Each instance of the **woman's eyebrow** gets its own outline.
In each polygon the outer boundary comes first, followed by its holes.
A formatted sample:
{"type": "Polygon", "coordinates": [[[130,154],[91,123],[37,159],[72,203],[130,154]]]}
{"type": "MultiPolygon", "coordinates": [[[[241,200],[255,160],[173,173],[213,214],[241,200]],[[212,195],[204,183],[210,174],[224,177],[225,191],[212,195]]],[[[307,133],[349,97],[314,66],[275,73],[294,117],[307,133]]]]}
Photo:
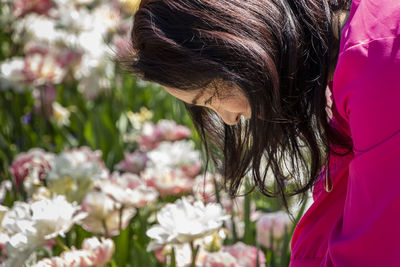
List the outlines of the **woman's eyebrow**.
{"type": "Polygon", "coordinates": [[[197,104],[197,100],[203,95],[204,91],[205,90],[200,90],[200,92],[196,94],[194,98],[192,99],[191,103],[192,105],[196,105],[197,104]]]}

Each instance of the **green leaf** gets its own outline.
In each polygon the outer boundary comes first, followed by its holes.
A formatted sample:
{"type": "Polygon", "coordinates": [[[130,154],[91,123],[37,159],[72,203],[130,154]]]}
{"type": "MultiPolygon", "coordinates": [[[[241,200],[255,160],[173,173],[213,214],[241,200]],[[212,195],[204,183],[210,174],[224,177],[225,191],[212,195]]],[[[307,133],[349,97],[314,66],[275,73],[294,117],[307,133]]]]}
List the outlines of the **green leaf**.
{"type": "Polygon", "coordinates": [[[281,259],[280,266],[288,266],[290,261],[290,255],[288,255],[289,237],[288,232],[288,228],[286,224],[285,226],[285,230],[282,244],[281,253],[281,259]]]}
{"type": "Polygon", "coordinates": [[[151,267],[153,266],[157,266],[157,261],[154,255],[154,253],[149,253],[142,247],[138,244],[139,243],[134,241],[131,243],[130,252],[131,250],[130,257],[130,266],[133,267],[140,267],[147,266],[151,267]]]}
{"type": "Polygon", "coordinates": [[[86,140],[90,145],[92,147],[96,147],[96,143],[94,139],[93,130],[93,126],[91,121],[87,121],[84,126],[84,136],[86,140]]]}
{"type": "Polygon", "coordinates": [[[171,259],[171,265],[169,266],[174,267],[176,267],[176,261],[175,254],[175,250],[174,246],[172,246],[171,259]]]}
{"type": "Polygon", "coordinates": [[[253,237],[251,229],[250,214],[250,206],[251,202],[250,194],[246,194],[245,196],[244,203],[244,221],[245,225],[244,234],[244,243],[251,245],[252,243],[253,237]]]}
{"type": "Polygon", "coordinates": [[[115,258],[118,265],[119,266],[126,266],[128,262],[129,258],[130,237],[130,227],[126,227],[126,228],[122,230],[118,236],[114,237],[115,247],[115,258]]]}

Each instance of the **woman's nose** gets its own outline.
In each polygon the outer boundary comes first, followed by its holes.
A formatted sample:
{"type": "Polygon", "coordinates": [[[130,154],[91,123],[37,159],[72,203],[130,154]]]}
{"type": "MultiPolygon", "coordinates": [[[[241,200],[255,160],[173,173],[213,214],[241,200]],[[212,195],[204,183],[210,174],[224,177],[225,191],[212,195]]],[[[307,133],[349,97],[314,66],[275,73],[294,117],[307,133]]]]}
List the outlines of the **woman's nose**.
{"type": "Polygon", "coordinates": [[[235,125],[239,122],[240,118],[240,115],[235,113],[225,112],[217,112],[220,117],[226,124],[231,125],[235,125]]]}

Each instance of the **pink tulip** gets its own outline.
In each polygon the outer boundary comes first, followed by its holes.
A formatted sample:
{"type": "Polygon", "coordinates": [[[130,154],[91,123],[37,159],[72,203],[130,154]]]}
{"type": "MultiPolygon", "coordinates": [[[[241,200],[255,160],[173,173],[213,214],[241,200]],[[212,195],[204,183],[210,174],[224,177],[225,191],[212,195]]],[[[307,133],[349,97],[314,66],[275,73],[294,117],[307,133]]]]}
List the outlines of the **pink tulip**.
{"type": "Polygon", "coordinates": [[[217,183],[221,181],[222,176],[217,174],[214,175],[210,173],[206,173],[206,175],[202,174],[197,175],[194,179],[193,192],[194,196],[198,199],[208,203],[213,202],[217,202],[216,197],[216,191],[213,179],[217,180],[217,183]]]}
{"type": "Polygon", "coordinates": [[[257,265],[257,254],[258,256],[259,265],[261,266],[265,265],[266,260],[262,250],[255,248],[257,247],[247,245],[241,242],[239,242],[235,244],[230,246],[226,246],[222,248],[222,251],[230,253],[236,260],[238,266],[243,267],[256,267],[257,265]]]}
{"type": "Polygon", "coordinates": [[[270,240],[271,236],[271,229],[272,231],[272,239],[274,243],[281,239],[284,235],[285,227],[287,227],[288,232],[292,224],[290,218],[285,211],[281,211],[277,211],[279,212],[265,213],[260,217],[256,223],[257,235],[257,242],[266,248],[271,248],[270,240]]]}
{"type": "Polygon", "coordinates": [[[176,124],[176,122],[169,120],[159,120],[157,124],[158,129],[162,132],[163,138],[163,140],[168,141],[174,141],[183,139],[188,137],[191,133],[190,129],[184,126],[176,124]]]}
{"type": "Polygon", "coordinates": [[[194,179],[190,179],[179,169],[153,169],[149,168],[142,172],[141,177],[145,180],[147,185],[155,188],[161,196],[172,195],[178,195],[189,192],[191,191],[194,183],[194,179]]]}
{"type": "Polygon", "coordinates": [[[57,54],[53,51],[49,51],[46,53],[36,53],[28,54],[24,59],[25,68],[21,71],[25,78],[24,82],[30,84],[37,86],[47,84],[57,84],[61,83],[64,78],[66,74],[66,70],[58,61],[57,54]]]}
{"type": "Polygon", "coordinates": [[[124,208],[121,216],[120,212],[121,204],[115,201],[110,197],[103,192],[95,191],[90,191],[85,197],[82,202],[82,211],[88,213],[88,216],[82,220],[81,224],[84,229],[89,232],[102,234],[109,236],[114,236],[118,235],[121,229],[125,229],[128,225],[130,220],[136,213],[136,208],[124,208]]]}
{"type": "Polygon", "coordinates": [[[241,267],[237,264],[237,260],[229,253],[221,250],[217,252],[209,253],[206,255],[202,266],[205,267],[241,267]]]}
{"type": "Polygon", "coordinates": [[[191,135],[190,129],[184,126],[176,124],[176,122],[168,120],[160,120],[156,125],[151,122],[145,122],[142,127],[142,131],[138,139],[141,150],[147,151],[156,148],[160,142],[165,141],[175,141],[183,139],[191,135]]]}
{"type": "Polygon", "coordinates": [[[26,43],[24,47],[24,54],[27,56],[31,56],[37,54],[44,56],[49,54],[53,56],[55,61],[57,65],[66,70],[71,70],[75,68],[81,61],[83,56],[82,51],[75,50],[70,48],[56,48],[40,42],[31,40],[26,43]]]}
{"type": "Polygon", "coordinates": [[[145,122],[143,124],[141,133],[138,139],[138,142],[141,150],[144,151],[150,150],[156,148],[163,138],[163,135],[160,129],[155,126],[152,122],[145,122]]]}
{"type": "Polygon", "coordinates": [[[57,257],[47,258],[40,261],[35,264],[34,267],[67,267],[71,266],[84,267],[104,267],[111,259],[114,252],[115,247],[112,239],[106,239],[101,237],[100,241],[97,237],[92,237],[84,240],[82,244],[82,249],[79,250],[73,247],[72,249],[63,252],[57,257]]]}
{"type": "Polygon", "coordinates": [[[131,173],[126,173],[120,174],[117,172],[113,172],[109,179],[102,179],[95,182],[95,187],[99,189],[103,193],[110,197],[115,201],[119,203],[124,207],[132,207],[139,208],[144,206],[150,203],[155,201],[158,197],[158,192],[152,187],[148,187],[145,181],[141,179],[138,175],[131,173]]]}
{"type": "Polygon", "coordinates": [[[138,151],[131,153],[125,153],[125,157],[123,161],[119,162],[115,167],[118,171],[119,170],[136,174],[139,174],[146,166],[147,161],[149,160],[145,153],[144,153],[138,151]]]}
{"type": "Polygon", "coordinates": [[[35,13],[43,15],[47,15],[47,14],[51,7],[53,7],[53,2],[50,0],[14,0],[14,8],[13,12],[15,16],[20,17],[22,17],[29,13],[35,13]]]}
{"type": "Polygon", "coordinates": [[[46,152],[42,149],[38,148],[33,148],[28,151],[18,154],[14,159],[9,169],[13,176],[18,189],[20,189],[25,179],[29,176],[34,176],[32,180],[36,179],[42,181],[44,180],[44,176],[51,168],[50,162],[54,159],[55,155],[51,153],[46,152]]]}
{"type": "Polygon", "coordinates": [[[201,169],[201,162],[196,162],[196,163],[189,165],[188,165],[181,167],[181,169],[186,176],[192,178],[193,178],[197,175],[198,175],[201,169]]]}
{"type": "Polygon", "coordinates": [[[111,259],[114,252],[115,247],[112,239],[106,239],[102,237],[101,237],[100,241],[97,237],[91,237],[93,238],[88,238],[83,241],[82,245],[82,249],[90,252],[89,258],[94,266],[105,266],[111,259]]]}

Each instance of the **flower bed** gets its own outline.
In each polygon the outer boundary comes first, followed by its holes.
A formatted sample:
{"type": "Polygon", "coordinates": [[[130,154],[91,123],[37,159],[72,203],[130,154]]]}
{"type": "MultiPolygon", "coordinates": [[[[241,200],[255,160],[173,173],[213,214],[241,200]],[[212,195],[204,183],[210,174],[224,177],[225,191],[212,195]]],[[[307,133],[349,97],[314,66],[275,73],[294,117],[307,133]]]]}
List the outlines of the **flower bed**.
{"type": "MultiPolygon", "coordinates": [[[[274,199],[268,199],[256,192],[233,200],[222,189],[223,177],[214,171],[205,173],[199,146],[199,139],[182,104],[171,97],[159,86],[122,73],[111,59],[114,51],[124,48],[132,14],[137,7],[138,0],[77,0],[71,1],[57,0],[9,1],[0,7],[0,124],[0,263],[6,266],[249,266],[287,266],[290,258],[290,237],[295,225],[274,199]]],[[[241,190],[245,193],[249,188],[246,182],[241,190]]],[[[303,205],[299,210],[297,220],[304,210],[303,205]]]]}

